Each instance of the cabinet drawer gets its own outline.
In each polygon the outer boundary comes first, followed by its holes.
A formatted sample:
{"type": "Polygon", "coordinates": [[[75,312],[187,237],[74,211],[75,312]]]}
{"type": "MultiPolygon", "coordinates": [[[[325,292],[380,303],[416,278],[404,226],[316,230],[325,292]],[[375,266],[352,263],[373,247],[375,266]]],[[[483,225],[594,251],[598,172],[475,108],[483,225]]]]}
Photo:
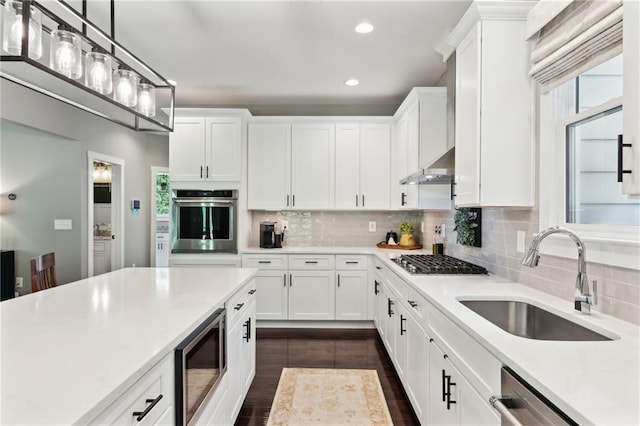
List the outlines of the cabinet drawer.
{"type": "Polygon", "coordinates": [[[445,351],[449,355],[456,366],[479,393],[488,400],[491,395],[500,392],[500,370],[502,366],[501,362],[497,359],[486,349],[459,327],[446,317],[438,310],[432,307],[428,314],[429,318],[428,322],[430,331],[437,343],[442,349],[449,348],[445,351]]]}
{"type": "Polygon", "coordinates": [[[153,424],[157,423],[165,412],[174,405],[174,361],[173,350],[133,385],[112,404],[99,415],[91,424],[138,425],[153,424]],[[147,400],[157,401],[145,417],[138,421],[139,415],[133,416],[134,412],[141,413],[153,403],[147,400]]]}
{"type": "Polygon", "coordinates": [[[336,255],[335,263],[337,270],[367,270],[367,255],[336,255]]]}
{"type": "Polygon", "coordinates": [[[429,305],[425,298],[421,295],[411,286],[407,285],[407,298],[406,302],[408,305],[408,311],[425,330],[428,325],[428,313],[429,305]]]}
{"type": "Polygon", "coordinates": [[[288,255],[242,255],[242,266],[247,268],[270,269],[288,269],[288,255]]]}
{"type": "Polygon", "coordinates": [[[335,255],[289,255],[289,269],[294,270],[330,270],[335,268],[335,255]]]}
{"type": "Polygon", "coordinates": [[[227,313],[227,328],[231,329],[235,323],[247,309],[251,302],[255,300],[256,286],[255,279],[252,279],[233,295],[229,299],[226,305],[227,313]]]}
{"type": "Polygon", "coordinates": [[[406,302],[408,297],[407,291],[408,285],[404,280],[397,275],[391,271],[387,271],[386,278],[388,283],[399,296],[401,301],[406,302]]]}

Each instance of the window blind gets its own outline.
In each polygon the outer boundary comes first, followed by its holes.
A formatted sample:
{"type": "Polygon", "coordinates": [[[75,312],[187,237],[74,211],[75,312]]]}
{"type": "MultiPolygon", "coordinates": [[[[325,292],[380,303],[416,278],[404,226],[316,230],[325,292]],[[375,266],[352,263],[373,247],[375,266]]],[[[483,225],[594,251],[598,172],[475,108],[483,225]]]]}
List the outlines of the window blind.
{"type": "Polygon", "coordinates": [[[573,0],[554,11],[555,16],[549,17],[549,3],[556,0],[541,0],[528,14],[529,39],[535,44],[531,54],[532,66],[528,75],[541,84],[543,92],[551,89],[605,60],[622,52],[622,0],[573,0]]]}

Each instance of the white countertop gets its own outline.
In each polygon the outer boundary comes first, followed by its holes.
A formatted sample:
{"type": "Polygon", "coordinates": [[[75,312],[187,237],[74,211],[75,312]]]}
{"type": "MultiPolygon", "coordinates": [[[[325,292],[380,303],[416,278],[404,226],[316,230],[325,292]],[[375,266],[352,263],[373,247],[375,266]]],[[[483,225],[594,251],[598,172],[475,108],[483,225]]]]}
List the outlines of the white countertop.
{"type": "MultiPolygon", "coordinates": [[[[426,250],[409,251],[382,249],[374,247],[287,247],[281,249],[268,249],[252,248],[242,253],[278,254],[308,253],[359,254],[375,254],[397,274],[419,291],[424,297],[501,361],[508,366],[579,424],[617,425],[640,425],[640,327],[604,314],[593,310],[590,316],[574,311],[572,302],[496,276],[460,275],[411,275],[388,259],[404,254],[431,254],[426,250]],[[526,301],[606,335],[620,337],[612,341],[581,342],[541,341],[511,335],[476,314],[458,302],[457,298],[512,299],[526,301]]],[[[568,282],[566,286],[573,286],[574,282],[568,282]]]]}
{"type": "Polygon", "coordinates": [[[0,303],[0,342],[1,424],[58,424],[87,423],[104,409],[163,357],[255,274],[256,269],[214,268],[127,268],[10,300],[0,303]]]}

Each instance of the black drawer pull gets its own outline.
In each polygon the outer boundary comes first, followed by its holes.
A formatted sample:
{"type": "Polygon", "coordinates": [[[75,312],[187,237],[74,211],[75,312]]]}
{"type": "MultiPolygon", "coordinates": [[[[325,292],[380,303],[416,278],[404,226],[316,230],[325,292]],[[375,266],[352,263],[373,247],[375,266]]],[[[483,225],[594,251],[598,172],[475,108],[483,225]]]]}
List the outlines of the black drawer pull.
{"type": "Polygon", "coordinates": [[[251,318],[248,318],[244,325],[246,328],[246,333],[243,337],[243,339],[248,343],[251,338],[251,318]]]}
{"type": "Polygon", "coordinates": [[[305,264],[316,264],[319,262],[317,261],[305,261],[305,264]]]}
{"type": "Polygon", "coordinates": [[[136,421],[140,422],[157,404],[163,397],[161,393],[157,398],[153,399],[146,399],[146,403],[151,405],[147,406],[144,411],[140,412],[133,412],[132,415],[136,417],[136,421]]]}
{"type": "Polygon", "coordinates": [[[243,307],[244,303],[241,303],[237,304],[234,308],[234,309],[239,311],[242,307],[243,307]]]}
{"type": "Polygon", "coordinates": [[[337,277],[337,286],[340,287],[340,274],[338,274],[337,277]]]}
{"type": "Polygon", "coordinates": [[[429,340],[430,343],[433,343],[434,341],[433,337],[432,339],[431,337],[429,340]]]}
{"type": "Polygon", "coordinates": [[[272,261],[268,261],[262,260],[257,262],[260,264],[270,264],[271,262],[272,261]]]}
{"type": "Polygon", "coordinates": [[[256,291],[256,289],[253,289],[248,292],[249,295],[253,295],[256,291]]]}
{"type": "Polygon", "coordinates": [[[415,301],[409,300],[408,301],[409,305],[413,308],[416,308],[418,305],[415,301]]]}
{"type": "Polygon", "coordinates": [[[403,324],[406,320],[403,315],[400,315],[400,334],[401,336],[405,334],[406,332],[406,328],[403,328],[403,324]]]}
{"type": "Polygon", "coordinates": [[[287,285],[286,275],[288,274],[284,273],[283,276],[283,282],[285,288],[287,285]]]}
{"type": "Polygon", "coordinates": [[[374,280],[374,294],[377,295],[379,294],[378,286],[381,284],[376,280],[374,280]]]}
{"type": "Polygon", "coordinates": [[[382,268],[378,266],[375,266],[375,267],[377,270],[381,270],[382,268]]]}
{"type": "Polygon", "coordinates": [[[349,264],[359,264],[359,261],[347,261],[344,263],[349,264]]]}

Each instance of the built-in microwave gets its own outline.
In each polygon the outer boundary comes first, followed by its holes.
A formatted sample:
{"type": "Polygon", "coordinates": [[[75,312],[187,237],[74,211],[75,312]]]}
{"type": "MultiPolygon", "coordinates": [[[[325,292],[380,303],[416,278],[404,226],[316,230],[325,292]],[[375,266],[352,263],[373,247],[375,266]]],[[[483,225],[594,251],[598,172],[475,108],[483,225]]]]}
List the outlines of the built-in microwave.
{"type": "Polygon", "coordinates": [[[174,190],[172,195],[172,225],[171,230],[172,238],[171,253],[191,253],[212,252],[237,253],[237,203],[238,197],[237,190],[174,190]]]}
{"type": "Polygon", "coordinates": [[[226,350],[226,309],[218,309],[175,348],[175,375],[176,425],[187,425],[196,418],[210,399],[225,373],[227,368],[226,350]]]}

